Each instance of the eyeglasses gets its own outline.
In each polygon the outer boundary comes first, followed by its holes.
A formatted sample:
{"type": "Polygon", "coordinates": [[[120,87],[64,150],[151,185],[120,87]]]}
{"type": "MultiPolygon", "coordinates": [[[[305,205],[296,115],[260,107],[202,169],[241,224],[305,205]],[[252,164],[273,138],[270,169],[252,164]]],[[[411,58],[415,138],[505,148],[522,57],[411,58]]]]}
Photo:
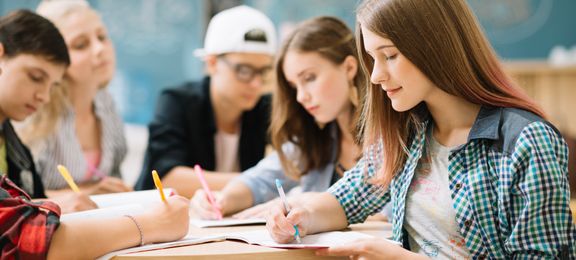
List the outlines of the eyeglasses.
{"type": "Polygon", "coordinates": [[[259,68],[257,68],[249,64],[241,63],[234,63],[230,61],[223,55],[217,58],[222,61],[227,65],[235,72],[236,78],[240,81],[244,83],[249,83],[258,75],[260,76],[263,82],[265,82],[269,80],[272,68],[271,66],[266,66],[259,68]]]}

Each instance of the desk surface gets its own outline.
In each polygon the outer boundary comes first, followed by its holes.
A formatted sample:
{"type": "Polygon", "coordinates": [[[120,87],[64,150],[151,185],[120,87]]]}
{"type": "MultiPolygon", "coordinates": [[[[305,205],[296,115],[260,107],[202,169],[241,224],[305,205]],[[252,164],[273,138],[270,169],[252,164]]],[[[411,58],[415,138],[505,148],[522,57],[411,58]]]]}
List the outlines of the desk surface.
{"type": "MultiPolygon", "coordinates": [[[[258,259],[269,259],[273,260],[284,259],[339,259],[335,258],[319,257],[314,255],[314,250],[306,249],[281,249],[262,247],[234,241],[222,241],[218,242],[212,242],[203,244],[171,248],[130,254],[120,255],[113,258],[115,260],[140,259],[200,259],[212,260],[219,259],[239,260],[258,259]]],[[[368,222],[363,224],[351,225],[351,230],[382,237],[387,237],[391,236],[391,224],[383,222],[368,222]]],[[[257,225],[253,226],[247,226],[216,228],[204,228],[190,227],[190,232],[199,236],[227,232],[237,232],[261,229],[265,229],[265,225],[257,225]]]]}

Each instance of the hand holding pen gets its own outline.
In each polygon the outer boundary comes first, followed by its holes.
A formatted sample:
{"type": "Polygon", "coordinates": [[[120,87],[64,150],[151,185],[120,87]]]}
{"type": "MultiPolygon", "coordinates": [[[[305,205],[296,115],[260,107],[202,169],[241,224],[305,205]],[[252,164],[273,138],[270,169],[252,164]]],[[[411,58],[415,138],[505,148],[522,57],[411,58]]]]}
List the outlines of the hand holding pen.
{"type": "Polygon", "coordinates": [[[281,206],[273,207],[267,220],[267,227],[273,239],[281,243],[288,243],[295,240],[297,243],[301,243],[302,228],[297,224],[302,223],[303,211],[296,209],[291,209],[288,203],[280,180],[276,178],[276,186],[278,190],[282,204],[281,206]]]}
{"type": "Polygon", "coordinates": [[[212,209],[216,214],[216,219],[221,220],[223,217],[222,210],[218,203],[207,182],[204,176],[204,172],[203,171],[199,165],[195,165],[194,169],[197,176],[202,186],[203,192],[210,205],[212,209]]]}

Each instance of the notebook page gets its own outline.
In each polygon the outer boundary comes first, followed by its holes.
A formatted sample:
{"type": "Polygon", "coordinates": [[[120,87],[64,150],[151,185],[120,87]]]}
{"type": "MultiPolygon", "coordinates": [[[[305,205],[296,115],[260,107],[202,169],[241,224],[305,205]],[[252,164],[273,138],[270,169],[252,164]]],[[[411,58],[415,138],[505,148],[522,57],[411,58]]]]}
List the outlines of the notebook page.
{"type": "Polygon", "coordinates": [[[106,260],[110,259],[115,256],[124,254],[141,252],[175,247],[191,245],[200,244],[210,242],[221,241],[225,239],[223,236],[214,236],[198,237],[187,235],[187,236],[177,241],[161,243],[147,245],[134,247],[120,250],[112,252],[97,258],[97,260],[106,260]]]}
{"type": "Polygon", "coordinates": [[[84,211],[65,214],[61,215],[61,221],[64,222],[76,219],[99,218],[105,218],[122,216],[127,214],[132,215],[141,213],[145,211],[145,206],[141,204],[129,204],[125,205],[89,210],[84,211]]]}
{"type": "Polygon", "coordinates": [[[209,220],[195,219],[191,219],[190,224],[200,228],[211,227],[220,227],[233,226],[246,225],[263,224],[267,223],[265,219],[258,218],[250,219],[223,218],[222,220],[209,220]]]}
{"type": "Polygon", "coordinates": [[[287,244],[281,244],[274,241],[270,236],[267,230],[259,230],[253,231],[231,233],[224,235],[228,239],[236,239],[252,244],[277,248],[324,248],[351,243],[356,240],[364,238],[373,238],[369,235],[352,231],[345,232],[337,231],[321,233],[302,237],[302,243],[297,243],[295,242],[287,244]]]}
{"type": "MultiPolygon", "coordinates": [[[[114,193],[95,195],[90,196],[90,199],[96,203],[99,208],[113,207],[128,204],[148,204],[151,202],[157,202],[161,201],[161,197],[159,191],[155,189],[151,190],[137,191],[130,192],[114,193]]],[[[173,189],[169,188],[165,188],[163,193],[167,196],[173,192],[173,189]]]]}

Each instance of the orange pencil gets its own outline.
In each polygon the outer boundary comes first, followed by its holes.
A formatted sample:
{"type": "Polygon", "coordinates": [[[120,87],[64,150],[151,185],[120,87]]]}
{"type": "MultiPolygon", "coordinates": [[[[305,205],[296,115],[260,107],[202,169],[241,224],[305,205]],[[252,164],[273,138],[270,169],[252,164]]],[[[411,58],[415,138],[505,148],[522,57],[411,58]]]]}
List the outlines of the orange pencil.
{"type": "Polygon", "coordinates": [[[160,179],[156,170],[153,170],[152,173],[154,182],[156,187],[159,191],[163,202],[167,202],[163,191],[163,187],[160,179]]]}
{"type": "Polygon", "coordinates": [[[60,173],[65,180],[74,192],[79,193],[80,193],[80,191],[66,167],[62,165],[57,165],[57,168],[60,173]]]}

